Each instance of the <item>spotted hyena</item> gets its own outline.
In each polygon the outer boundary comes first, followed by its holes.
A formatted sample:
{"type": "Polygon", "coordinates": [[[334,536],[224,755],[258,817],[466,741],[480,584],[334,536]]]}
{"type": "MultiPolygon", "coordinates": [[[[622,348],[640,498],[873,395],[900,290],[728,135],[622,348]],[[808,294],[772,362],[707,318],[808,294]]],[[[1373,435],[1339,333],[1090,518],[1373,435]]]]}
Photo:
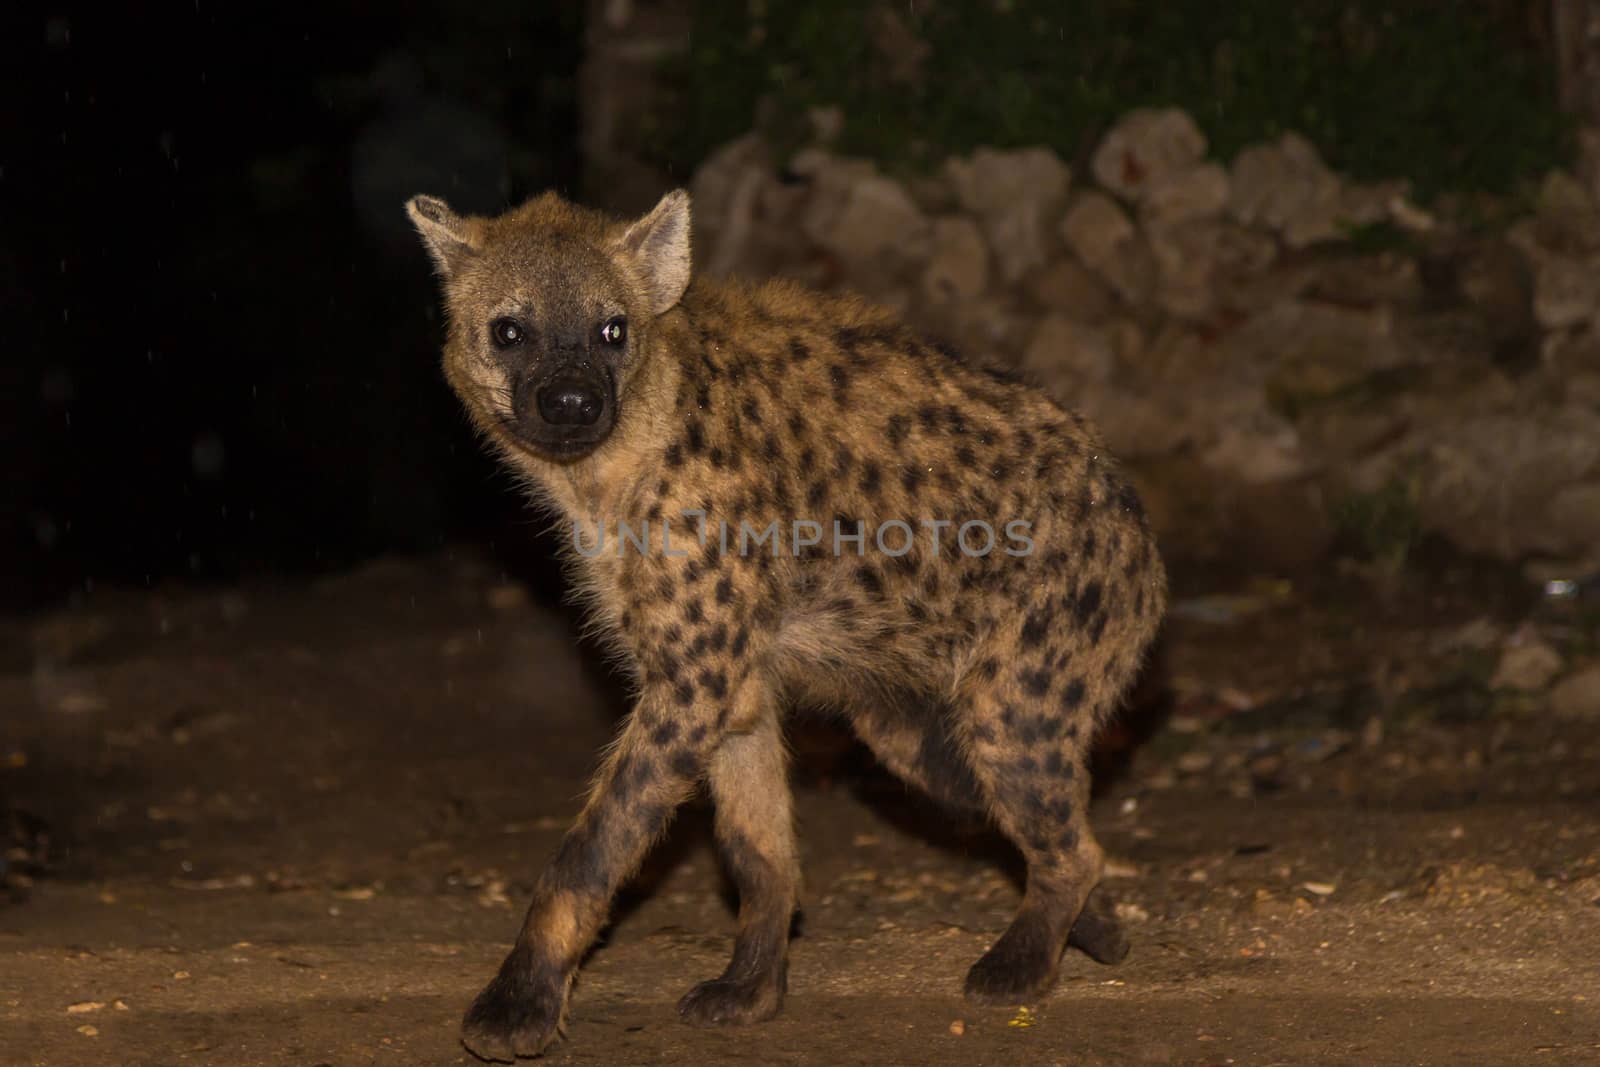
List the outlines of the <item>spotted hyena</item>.
{"type": "Polygon", "coordinates": [[[677,1011],[695,1024],[747,1023],[775,1015],[785,994],[787,940],[801,882],[781,721],[791,703],[837,707],[887,767],[936,798],[985,810],[1027,860],[1027,887],[1017,918],[965,976],[968,997],[1012,1003],[1048,990],[1068,942],[1101,959],[1118,959],[1127,947],[1103,905],[1084,907],[1101,876],[1102,856],[1087,818],[1086,756],[1094,731],[1126,691],[1164,611],[1165,575],[1137,497],[1086,422],[1034,388],[967,366],[876,307],[794,286],[691,281],[689,197],[675,191],[640,220],[618,221],[545,194],[497,218],[459,217],[437,198],[415,197],[407,207],[441,275],[448,315],[444,371],[479,430],[570,530],[572,574],[597,623],[629,665],[638,697],[582,811],[540,879],[514,950],[465,1014],[464,1043],[481,1057],[505,1059],[541,1051],[561,1027],[574,974],[618,890],[685,798],[703,782],[714,800],[717,843],[739,893],[738,932],[728,969],[685,994],[677,1011]]]}

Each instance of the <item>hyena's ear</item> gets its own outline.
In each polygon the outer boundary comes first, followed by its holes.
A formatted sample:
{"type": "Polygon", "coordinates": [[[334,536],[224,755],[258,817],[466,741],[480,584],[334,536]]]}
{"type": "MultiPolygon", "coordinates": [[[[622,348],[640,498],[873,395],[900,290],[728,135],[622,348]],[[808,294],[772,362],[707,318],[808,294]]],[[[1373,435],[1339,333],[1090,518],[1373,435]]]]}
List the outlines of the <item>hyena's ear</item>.
{"type": "Polygon", "coordinates": [[[446,202],[436,197],[420,195],[408,200],[406,210],[434,261],[441,276],[448,278],[458,269],[464,261],[477,253],[476,235],[467,221],[454,213],[446,202]]]}
{"type": "Polygon", "coordinates": [[[665,194],[651,212],[628,227],[619,240],[619,248],[623,254],[630,256],[645,285],[653,314],[659,315],[673,307],[681,298],[689,283],[691,270],[690,233],[690,198],[686,191],[679,189],[665,194]]]}

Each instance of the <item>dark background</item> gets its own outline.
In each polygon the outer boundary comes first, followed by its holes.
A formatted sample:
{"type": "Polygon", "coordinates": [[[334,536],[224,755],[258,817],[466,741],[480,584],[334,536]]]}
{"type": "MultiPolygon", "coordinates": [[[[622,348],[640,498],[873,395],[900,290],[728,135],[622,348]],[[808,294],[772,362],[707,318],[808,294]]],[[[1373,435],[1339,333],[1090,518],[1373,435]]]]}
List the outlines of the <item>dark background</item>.
{"type": "Polygon", "coordinates": [[[579,4],[465,4],[414,2],[265,7],[197,3],[80,7],[6,6],[0,33],[11,79],[0,185],[0,289],[5,307],[0,374],[0,607],[34,607],[108,584],[233,580],[247,573],[307,573],[386,551],[430,550],[455,537],[527,536],[524,504],[477,446],[439,374],[437,294],[401,206],[411,192],[442,193],[464,209],[491,210],[547,186],[571,192],[578,175],[574,74],[582,53],[579,4]]]}
{"type": "Polygon", "coordinates": [[[917,79],[895,80],[879,59],[905,50],[867,6],[836,0],[800,5],[407,0],[385,4],[259,5],[189,0],[145,6],[9,4],[0,9],[0,68],[9,76],[0,123],[0,611],[44,607],[109,584],[138,586],[316,573],[387,552],[425,552],[467,538],[528,562],[529,578],[550,578],[525,500],[473,439],[438,371],[438,296],[401,204],[418,191],[444,195],[461,210],[492,211],[549,187],[609,208],[642,209],[714,147],[757,126],[781,145],[817,104],[842,103],[846,149],[876,153],[891,174],[941,156],[982,145],[1051,144],[1067,159],[1130,107],[1178,102],[1193,110],[1220,151],[1305,127],[1336,168],[1370,176],[1417,175],[1423,192],[1452,179],[1518,204],[1516,182],[1546,172],[1570,149],[1556,105],[1556,71],[1600,69],[1600,49],[1568,57],[1548,16],[1579,1],[1241,0],[1218,14],[1205,0],[1079,4],[1013,0],[1003,18],[984,5],[910,3],[893,9],[934,47],[917,79]],[[603,24],[612,7],[633,11],[634,29],[603,24]],[[660,102],[640,108],[660,73],[660,102]]]}

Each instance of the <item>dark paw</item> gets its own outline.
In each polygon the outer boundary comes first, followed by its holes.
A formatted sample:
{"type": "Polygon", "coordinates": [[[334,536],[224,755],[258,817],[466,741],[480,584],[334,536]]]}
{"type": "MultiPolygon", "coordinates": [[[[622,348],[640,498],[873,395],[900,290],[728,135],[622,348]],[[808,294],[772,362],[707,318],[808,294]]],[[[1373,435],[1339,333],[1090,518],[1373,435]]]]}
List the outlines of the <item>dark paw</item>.
{"type": "Polygon", "coordinates": [[[461,1038],[465,1047],[479,1058],[490,1061],[512,1062],[517,1056],[536,1056],[555,1039],[561,1022],[566,994],[566,982],[561,977],[541,975],[528,966],[519,952],[513,952],[496,977],[477,996],[464,1017],[461,1038]]]}
{"type": "Polygon", "coordinates": [[[772,1018],[780,1011],[783,997],[782,983],[768,977],[760,979],[732,980],[724,978],[698,983],[679,1001],[678,1010],[680,1018],[691,1025],[706,1027],[748,1024],[772,1018]]]}
{"type": "Polygon", "coordinates": [[[1072,927],[1068,937],[1068,945],[1082,951],[1100,964],[1119,964],[1128,954],[1130,946],[1125,933],[1116,917],[1112,906],[1104,894],[1098,891],[1093,893],[1072,927]]]}
{"type": "Polygon", "coordinates": [[[970,968],[965,981],[966,998],[982,1003],[1018,1004],[1038,997],[1053,985],[1059,956],[1059,944],[1048,932],[1044,924],[1024,917],[1018,919],[994,946],[970,968]]]}

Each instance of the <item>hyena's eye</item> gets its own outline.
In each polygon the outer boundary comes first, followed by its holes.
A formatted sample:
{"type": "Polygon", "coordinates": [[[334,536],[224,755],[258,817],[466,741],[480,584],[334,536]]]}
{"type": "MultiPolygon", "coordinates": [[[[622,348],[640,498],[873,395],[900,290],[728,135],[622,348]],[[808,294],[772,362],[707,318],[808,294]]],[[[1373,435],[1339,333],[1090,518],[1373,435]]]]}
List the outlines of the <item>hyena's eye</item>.
{"type": "Polygon", "coordinates": [[[626,337],[626,318],[618,317],[609,320],[600,327],[600,338],[604,343],[614,346],[621,345],[626,337]]]}
{"type": "Polygon", "coordinates": [[[521,326],[513,320],[508,318],[502,318],[494,321],[491,325],[491,334],[496,345],[502,348],[512,347],[521,343],[525,338],[525,333],[521,326]]]}

